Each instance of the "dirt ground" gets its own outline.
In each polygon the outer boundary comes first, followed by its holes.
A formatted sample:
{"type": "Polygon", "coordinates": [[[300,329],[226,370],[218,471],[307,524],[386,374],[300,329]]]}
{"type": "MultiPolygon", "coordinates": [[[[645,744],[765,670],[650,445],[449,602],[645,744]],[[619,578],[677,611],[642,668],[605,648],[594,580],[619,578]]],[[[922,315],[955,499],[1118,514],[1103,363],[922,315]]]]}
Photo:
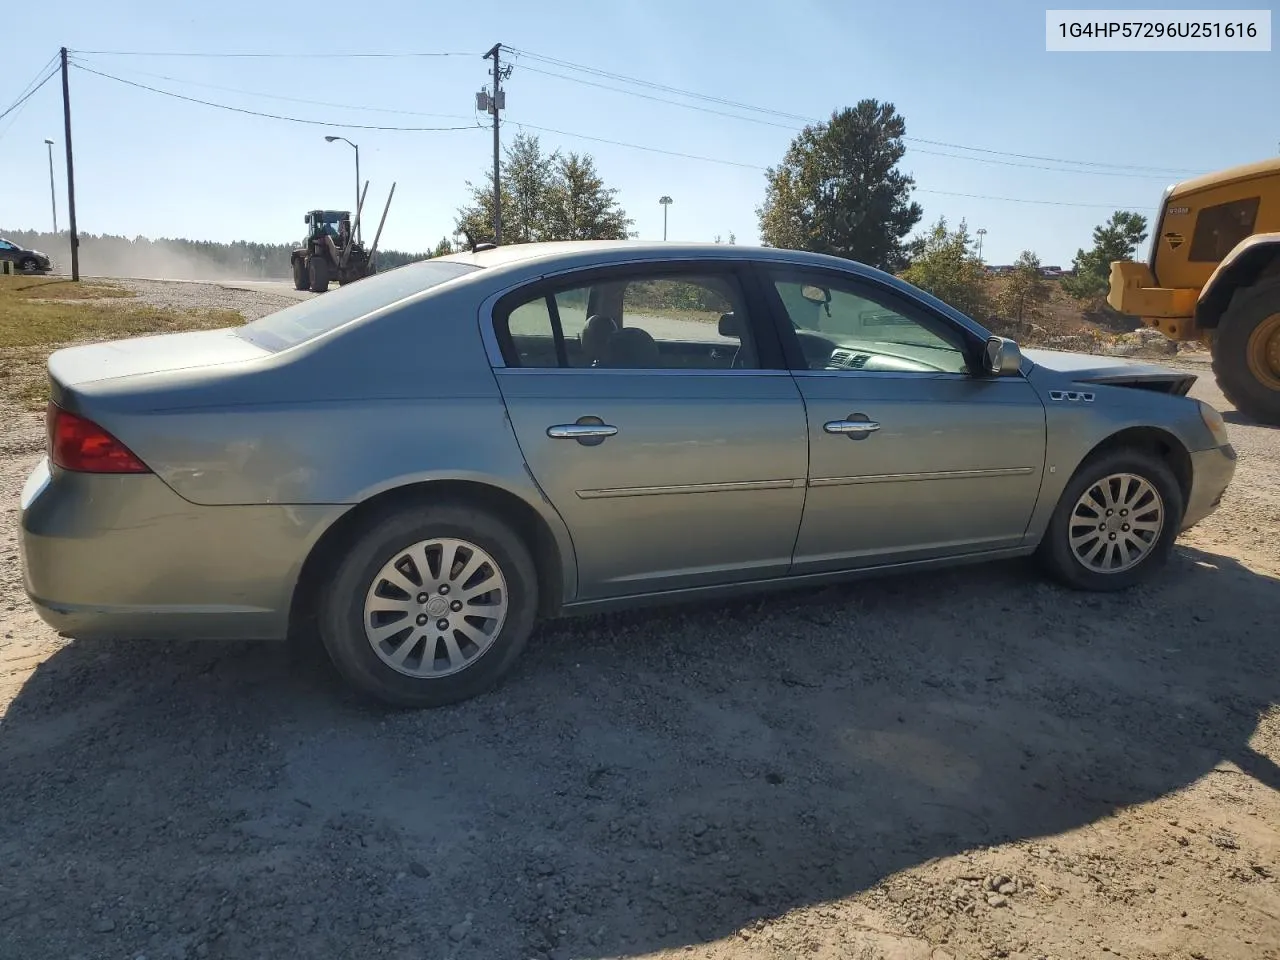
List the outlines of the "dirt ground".
{"type": "MultiPolygon", "coordinates": [[[[1156,957],[1207,960],[1280,957],[1280,658],[1276,617],[1280,607],[1280,433],[1227,414],[1241,463],[1221,510],[1182,538],[1171,567],[1155,586],[1121,596],[1076,595],[1045,583],[1027,563],[1001,564],[724,603],[545,624],[514,674],[498,692],[456,707],[423,713],[386,712],[352,698],[313,649],[257,644],[80,643],[56,639],[23,597],[15,527],[19,489],[44,447],[40,416],[6,408],[0,427],[0,958],[96,958],[526,958],[691,957],[713,960],[1156,957]]],[[[1229,411],[1204,365],[1195,393],[1229,411]]]]}

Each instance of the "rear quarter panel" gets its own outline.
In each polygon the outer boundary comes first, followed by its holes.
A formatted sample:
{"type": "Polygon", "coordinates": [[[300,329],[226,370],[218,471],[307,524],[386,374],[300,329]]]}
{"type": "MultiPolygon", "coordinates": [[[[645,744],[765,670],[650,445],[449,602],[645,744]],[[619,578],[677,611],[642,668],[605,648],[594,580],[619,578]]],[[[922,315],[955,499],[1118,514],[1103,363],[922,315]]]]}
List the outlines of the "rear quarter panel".
{"type": "Polygon", "coordinates": [[[290,504],[356,504],[391,489],[423,481],[457,479],[481,482],[518,496],[542,516],[559,544],[566,571],[573,571],[571,546],[566,528],[528,473],[480,339],[476,292],[466,285],[389,309],[310,344],[241,364],[79,385],[75,406],[117,436],[182,498],[200,505],[290,504]]]}

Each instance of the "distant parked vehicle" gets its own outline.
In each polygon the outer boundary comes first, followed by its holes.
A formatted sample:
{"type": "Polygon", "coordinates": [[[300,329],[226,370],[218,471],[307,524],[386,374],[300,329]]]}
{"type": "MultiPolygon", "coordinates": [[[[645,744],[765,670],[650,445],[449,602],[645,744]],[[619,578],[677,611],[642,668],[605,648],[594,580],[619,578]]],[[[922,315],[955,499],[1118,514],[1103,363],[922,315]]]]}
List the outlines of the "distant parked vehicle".
{"type": "Polygon", "coordinates": [[[18,271],[25,274],[39,274],[48,273],[52,268],[52,262],[50,257],[42,252],[36,250],[24,248],[4,238],[0,238],[0,261],[7,261],[13,263],[18,271]]]}
{"type": "Polygon", "coordinates": [[[60,349],[49,358],[48,454],[32,472],[20,500],[25,589],[45,621],[74,638],[243,639],[315,634],[355,687],[391,703],[426,706],[462,700],[489,688],[510,670],[537,619],[586,610],[1033,554],[1059,579],[1074,588],[1111,591],[1148,581],[1164,566],[1177,535],[1217,508],[1236,465],[1222,416],[1187,394],[1196,374],[1109,358],[1026,350],[892,275],[842,259],[784,249],[619,242],[502,245],[410,263],[233,329],[154,336],[60,349]]]}

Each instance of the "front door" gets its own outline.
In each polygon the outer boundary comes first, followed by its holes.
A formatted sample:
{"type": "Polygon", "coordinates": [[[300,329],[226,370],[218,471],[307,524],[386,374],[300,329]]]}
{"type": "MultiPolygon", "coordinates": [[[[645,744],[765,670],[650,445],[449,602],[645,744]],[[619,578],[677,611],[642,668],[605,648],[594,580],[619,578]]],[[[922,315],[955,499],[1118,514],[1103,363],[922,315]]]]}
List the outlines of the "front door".
{"type": "Polygon", "coordinates": [[[787,271],[770,271],[772,299],[794,351],[796,379],[807,408],[810,462],[806,502],[794,560],[794,573],[867,566],[997,550],[1020,545],[1038,496],[1045,456],[1045,415],[1042,403],[1025,378],[974,376],[976,340],[951,318],[880,285],[840,274],[787,271]]]}
{"type": "Polygon", "coordinates": [[[631,267],[580,275],[510,295],[495,307],[493,323],[507,365],[494,370],[524,456],[538,484],[565,521],[574,543],[579,573],[577,599],[586,600],[785,575],[802,514],[808,451],[804,408],[796,383],[782,365],[777,349],[760,351],[756,328],[762,309],[751,310],[735,272],[722,266],[692,265],[677,272],[631,267]]]}

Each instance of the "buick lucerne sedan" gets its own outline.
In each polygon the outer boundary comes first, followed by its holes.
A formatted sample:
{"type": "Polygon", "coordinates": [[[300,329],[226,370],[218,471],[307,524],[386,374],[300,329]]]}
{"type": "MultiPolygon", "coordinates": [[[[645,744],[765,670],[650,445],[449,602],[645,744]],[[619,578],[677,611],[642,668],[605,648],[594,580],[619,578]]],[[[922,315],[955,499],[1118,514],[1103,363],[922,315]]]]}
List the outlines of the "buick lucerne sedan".
{"type": "Polygon", "coordinates": [[[25,484],[20,521],[26,591],[44,620],[75,638],[206,639],[317,636],[344,677],[363,692],[395,705],[430,706],[465,699],[491,687],[512,667],[536,620],[579,611],[1034,554],[1050,574],[1073,589],[1116,590],[1144,582],[1164,565],[1177,535],[1215,510],[1233,475],[1235,456],[1219,413],[1187,395],[1195,376],[1154,365],[1018,348],[947,305],[888,274],[837,258],[778,249],[588,241],[483,248],[396,268],[233,329],[161,335],[61,349],[49,358],[48,453],[25,484]]]}

